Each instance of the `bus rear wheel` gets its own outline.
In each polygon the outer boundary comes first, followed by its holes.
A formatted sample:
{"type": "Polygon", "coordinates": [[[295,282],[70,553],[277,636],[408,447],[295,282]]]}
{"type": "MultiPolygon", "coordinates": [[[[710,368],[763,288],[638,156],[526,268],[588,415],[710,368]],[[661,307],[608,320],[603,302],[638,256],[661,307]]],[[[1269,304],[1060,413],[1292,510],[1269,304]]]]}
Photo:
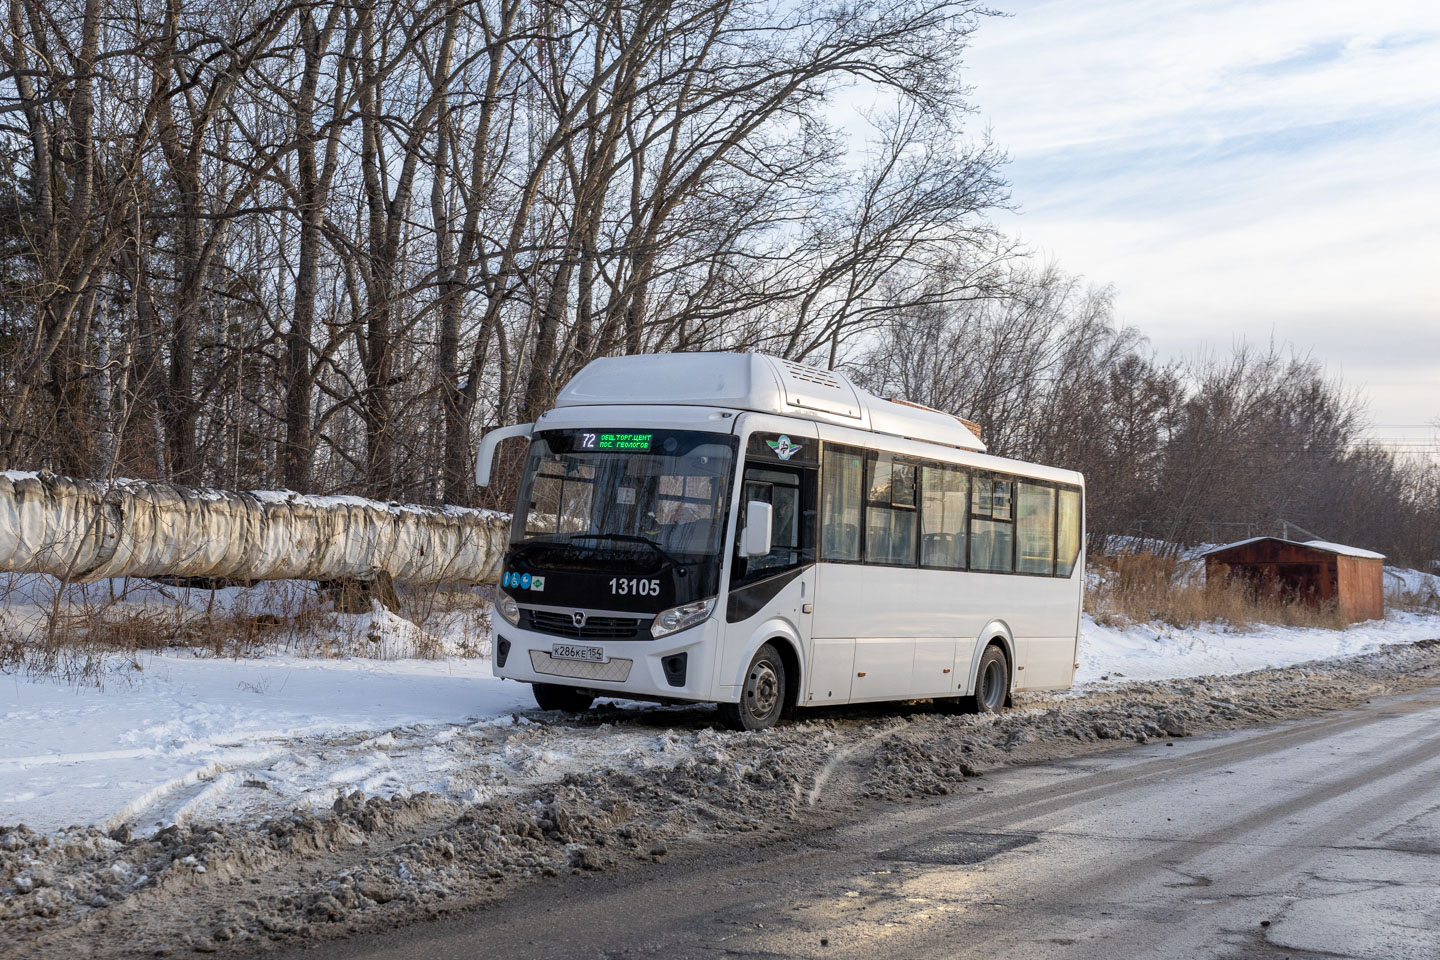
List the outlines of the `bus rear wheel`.
{"type": "Polygon", "coordinates": [[[1007,659],[999,644],[991,644],[982,656],[977,673],[974,694],[961,700],[961,705],[965,712],[998,714],[1003,711],[1010,692],[1010,671],[1007,659]]]}
{"type": "Polygon", "coordinates": [[[735,704],[719,703],[719,712],[722,722],[733,730],[756,731],[771,728],[778,722],[784,709],[787,695],[787,678],[784,663],[773,644],[766,643],[758,650],[747,671],[740,702],[735,704]]]}
{"type": "Polygon", "coordinates": [[[532,686],[532,691],[537,704],[541,709],[579,713],[588,710],[595,699],[594,695],[580,689],[560,685],[536,682],[532,686]]]}

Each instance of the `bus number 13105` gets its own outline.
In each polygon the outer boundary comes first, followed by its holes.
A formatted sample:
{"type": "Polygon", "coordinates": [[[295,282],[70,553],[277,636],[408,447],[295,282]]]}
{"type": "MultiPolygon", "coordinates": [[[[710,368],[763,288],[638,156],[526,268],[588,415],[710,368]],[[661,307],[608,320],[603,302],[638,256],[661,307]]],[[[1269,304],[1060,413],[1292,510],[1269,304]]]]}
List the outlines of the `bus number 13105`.
{"type": "Polygon", "coordinates": [[[611,578],[610,583],[612,595],[658,596],[660,592],[660,579],[611,578]]]}

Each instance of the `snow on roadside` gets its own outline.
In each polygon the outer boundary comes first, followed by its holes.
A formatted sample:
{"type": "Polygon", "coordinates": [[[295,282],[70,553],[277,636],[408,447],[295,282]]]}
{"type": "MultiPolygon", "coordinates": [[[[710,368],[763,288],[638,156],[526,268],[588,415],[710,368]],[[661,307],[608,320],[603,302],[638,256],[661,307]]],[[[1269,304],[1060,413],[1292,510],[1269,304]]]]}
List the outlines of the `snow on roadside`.
{"type": "Polygon", "coordinates": [[[182,651],[140,656],[141,669],[112,673],[103,687],[71,686],[59,681],[0,675],[0,823],[22,823],[47,831],[73,824],[117,824],[133,818],[138,827],[204,814],[219,819],[244,818],[257,803],[302,806],[329,803],[342,786],[392,794],[431,788],[447,773],[443,758],[426,755],[426,747],[443,745],[448,730],[534,708],[528,687],[492,678],[489,660],[330,660],[280,656],[235,660],[201,657],[182,651]],[[393,742],[369,735],[408,728],[418,733],[404,750],[390,751],[393,742]]]}
{"type": "MultiPolygon", "coordinates": [[[[402,797],[425,791],[474,803],[510,789],[601,766],[643,769],[670,765],[709,748],[715,731],[674,732],[658,725],[619,728],[540,725],[528,686],[492,678],[489,659],[318,659],[276,654],[229,660],[174,650],[137,656],[138,671],[118,660],[102,686],[72,686],[60,681],[0,674],[0,824],[23,823],[46,832],[74,824],[116,827],[127,822],[144,835],[171,823],[254,820],[286,811],[327,807],[342,792],[358,789],[371,796],[402,797]]],[[[1083,619],[1077,685],[1235,673],[1367,652],[1380,645],[1440,637],[1440,615],[1403,614],[1341,631],[1275,627],[1237,633],[1218,628],[1176,630],[1150,625],[1116,629],[1083,619]]],[[[366,623],[376,656],[387,657],[406,646],[409,622],[379,611],[366,623]]]]}
{"type": "MultiPolygon", "coordinates": [[[[1314,660],[1358,655],[1370,652],[1385,643],[1404,643],[1440,637],[1440,615],[1397,611],[1385,619],[1355,624],[1344,630],[1273,626],[1238,631],[1220,624],[1182,629],[1154,623],[1115,627],[1098,625],[1087,613],[1082,620],[1077,671],[1073,682],[1078,686],[1108,680],[1152,680],[1220,674],[1234,674],[1314,660]]],[[[1385,566],[1385,588],[1392,597],[1403,593],[1419,597],[1440,595],[1440,576],[1411,569],[1385,566]]]]}
{"type": "Polygon", "coordinates": [[[1344,630],[1270,626],[1241,632],[1217,625],[1180,629],[1154,624],[1113,627],[1097,625],[1087,614],[1083,619],[1075,684],[1081,686],[1106,680],[1152,680],[1222,674],[1237,674],[1265,668],[1287,666],[1306,661],[1358,655],[1372,651],[1387,643],[1404,643],[1440,637],[1440,614],[1398,613],[1385,620],[1361,623],[1344,630]]]}

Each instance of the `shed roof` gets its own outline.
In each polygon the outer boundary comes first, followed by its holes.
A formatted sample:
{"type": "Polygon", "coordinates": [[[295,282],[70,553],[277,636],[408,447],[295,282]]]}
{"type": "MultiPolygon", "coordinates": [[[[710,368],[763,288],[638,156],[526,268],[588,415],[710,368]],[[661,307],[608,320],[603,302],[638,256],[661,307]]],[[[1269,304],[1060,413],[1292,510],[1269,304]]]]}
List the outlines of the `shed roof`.
{"type": "Polygon", "coordinates": [[[1361,558],[1376,559],[1385,559],[1385,555],[1380,553],[1356,547],[1319,540],[1312,540],[1304,542],[1305,546],[1336,553],[1342,555],[1361,558]]]}
{"type": "Polygon", "coordinates": [[[1339,555],[1369,559],[1385,559],[1385,555],[1361,548],[1320,540],[1294,541],[1278,537],[1267,536],[1263,537],[1255,537],[1212,548],[1199,555],[1208,556],[1261,541],[1272,541],[1300,546],[1339,555]]]}

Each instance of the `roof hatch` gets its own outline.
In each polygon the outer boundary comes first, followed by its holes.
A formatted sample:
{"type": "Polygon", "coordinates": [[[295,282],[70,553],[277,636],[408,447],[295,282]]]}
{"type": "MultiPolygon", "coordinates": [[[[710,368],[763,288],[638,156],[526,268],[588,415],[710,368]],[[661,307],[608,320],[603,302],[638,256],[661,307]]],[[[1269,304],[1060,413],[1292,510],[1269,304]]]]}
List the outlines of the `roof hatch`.
{"type": "Polygon", "coordinates": [[[828,371],[785,360],[779,360],[776,365],[779,369],[787,403],[794,406],[859,419],[862,415],[862,407],[855,390],[846,379],[828,371]]]}

